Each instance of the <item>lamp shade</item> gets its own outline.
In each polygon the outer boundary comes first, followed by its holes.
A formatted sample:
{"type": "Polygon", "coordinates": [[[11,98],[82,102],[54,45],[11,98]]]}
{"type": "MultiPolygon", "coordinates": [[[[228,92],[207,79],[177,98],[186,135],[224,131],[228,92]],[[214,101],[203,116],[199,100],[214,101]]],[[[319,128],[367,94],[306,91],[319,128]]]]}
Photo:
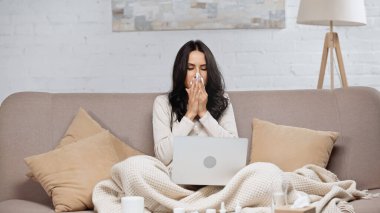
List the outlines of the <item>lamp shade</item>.
{"type": "Polygon", "coordinates": [[[364,0],[301,0],[298,13],[297,22],[298,24],[317,25],[329,25],[331,20],[335,26],[358,26],[365,25],[367,21],[366,18],[366,13],[364,4],[364,0]]]}

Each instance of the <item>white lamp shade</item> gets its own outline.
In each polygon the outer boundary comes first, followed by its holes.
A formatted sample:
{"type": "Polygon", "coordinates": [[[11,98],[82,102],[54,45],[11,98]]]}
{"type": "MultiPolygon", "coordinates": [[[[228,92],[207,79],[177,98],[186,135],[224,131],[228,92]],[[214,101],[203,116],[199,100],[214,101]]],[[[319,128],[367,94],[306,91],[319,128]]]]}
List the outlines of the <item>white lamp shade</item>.
{"type": "Polygon", "coordinates": [[[298,13],[297,22],[298,24],[317,25],[329,25],[332,20],[334,26],[356,26],[365,25],[367,22],[366,17],[366,13],[364,4],[364,0],[301,0],[298,13]]]}

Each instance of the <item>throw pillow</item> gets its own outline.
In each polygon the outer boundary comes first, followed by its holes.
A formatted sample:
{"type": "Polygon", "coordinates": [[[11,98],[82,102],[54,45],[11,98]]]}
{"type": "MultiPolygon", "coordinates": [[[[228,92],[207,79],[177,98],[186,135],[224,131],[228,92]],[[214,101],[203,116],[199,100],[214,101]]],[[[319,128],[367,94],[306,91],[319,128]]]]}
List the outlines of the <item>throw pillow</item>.
{"type": "MultiPolygon", "coordinates": [[[[66,132],[64,136],[57,147],[58,148],[62,147],[69,144],[74,143],[81,139],[83,139],[106,130],[102,126],[94,120],[83,108],[80,108],[77,114],[70,125],[66,132]]],[[[117,138],[113,135],[114,139],[113,141],[116,153],[120,161],[124,160],[128,157],[136,155],[141,155],[142,153],[134,149],[117,138]]]]}
{"type": "MultiPolygon", "coordinates": [[[[55,148],[60,148],[66,145],[77,142],[78,140],[83,139],[106,130],[102,126],[94,120],[81,106],[78,112],[69,126],[64,136],[60,141],[58,146],[55,148]]],[[[137,155],[141,155],[142,153],[134,149],[126,144],[115,137],[117,139],[113,140],[116,153],[120,162],[130,156],[137,155]]],[[[29,172],[25,175],[34,180],[36,180],[34,177],[32,172],[29,172]]]]}
{"type": "Polygon", "coordinates": [[[56,147],[59,148],[68,144],[73,143],[79,140],[93,135],[101,132],[105,130],[81,107],[80,108],[67,130],[64,136],[59,143],[60,144],[56,147]]]}
{"type": "Polygon", "coordinates": [[[292,171],[308,164],[314,164],[326,168],[334,144],[338,136],[338,132],[326,131],[317,131],[304,128],[279,125],[270,122],[257,119],[253,119],[253,124],[251,158],[250,163],[257,162],[269,162],[275,164],[285,171],[292,171]]]}
{"type": "MultiPolygon", "coordinates": [[[[79,140],[93,135],[97,133],[99,133],[105,130],[81,107],[80,108],[70,125],[67,130],[64,136],[60,141],[58,146],[55,148],[59,148],[68,144],[73,143],[79,140]]],[[[29,172],[25,175],[34,180],[36,180],[34,177],[32,172],[29,172]]]]}
{"type": "Polygon", "coordinates": [[[89,137],[78,141],[46,153],[25,158],[26,163],[49,196],[52,197],[53,204],[56,212],[75,211],[89,209],[93,209],[92,198],[92,190],[96,183],[102,180],[110,177],[110,171],[112,166],[120,160],[116,154],[114,144],[120,141],[107,131],[104,131],[89,137]]]}
{"type": "Polygon", "coordinates": [[[79,110],[56,149],[47,153],[26,158],[24,158],[31,171],[27,175],[41,184],[48,194],[52,197],[53,203],[57,211],[63,209],[80,210],[84,210],[88,208],[92,208],[92,203],[91,199],[92,193],[92,189],[94,185],[91,181],[83,181],[92,178],[88,176],[95,176],[96,181],[108,178],[110,173],[110,169],[112,165],[134,155],[141,155],[142,153],[134,149],[120,140],[102,127],[81,107],[79,110]],[[101,156],[90,164],[87,163],[91,162],[88,151],[90,146],[101,149],[102,147],[107,146],[105,157],[101,156]],[[67,150],[71,150],[76,157],[78,166],[74,170],[70,166],[74,160],[70,159],[67,161],[56,156],[69,155],[67,150]],[[83,167],[87,167],[83,171],[91,170],[93,172],[82,172],[79,176],[77,172],[83,167]],[[109,158],[106,156],[111,155],[110,147],[112,150],[112,164],[109,164],[109,158]],[[106,143],[98,147],[97,143],[101,143],[102,139],[106,143]],[[71,184],[75,179],[79,179],[75,184],[71,184]],[[71,193],[73,198],[67,199],[67,197],[71,193]],[[85,163],[80,163],[82,159],[83,154],[85,163]],[[98,164],[106,166],[99,168],[98,164]],[[71,146],[78,143],[83,145],[71,146]],[[55,191],[51,187],[57,187],[55,191]],[[76,187],[79,190],[71,190],[76,187]],[[52,179],[58,178],[56,182],[52,179]],[[92,140],[96,142],[91,144],[92,140]],[[83,202],[86,198],[87,202],[83,202]],[[50,161],[50,158],[55,160],[50,161]]]}

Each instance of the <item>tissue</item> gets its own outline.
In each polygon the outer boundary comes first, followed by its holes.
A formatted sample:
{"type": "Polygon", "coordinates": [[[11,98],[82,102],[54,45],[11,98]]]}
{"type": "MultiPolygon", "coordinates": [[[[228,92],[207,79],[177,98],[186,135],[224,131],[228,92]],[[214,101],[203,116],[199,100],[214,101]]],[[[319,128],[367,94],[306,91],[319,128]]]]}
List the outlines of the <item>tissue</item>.
{"type": "MultiPolygon", "coordinates": [[[[195,76],[194,77],[195,81],[201,81],[202,83],[203,84],[204,84],[204,80],[202,76],[197,72],[195,76]]],[[[190,83],[191,86],[193,84],[193,80],[191,80],[190,83]]]]}
{"type": "Polygon", "coordinates": [[[203,77],[198,73],[200,72],[197,72],[195,77],[196,81],[201,81],[202,83],[203,85],[204,83],[203,77]]]}
{"type": "Polygon", "coordinates": [[[306,193],[298,192],[297,193],[297,199],[296,199],[291,207],[294,208],[303,208],[310,205],[310,200],[307,194],[306,193]]]}

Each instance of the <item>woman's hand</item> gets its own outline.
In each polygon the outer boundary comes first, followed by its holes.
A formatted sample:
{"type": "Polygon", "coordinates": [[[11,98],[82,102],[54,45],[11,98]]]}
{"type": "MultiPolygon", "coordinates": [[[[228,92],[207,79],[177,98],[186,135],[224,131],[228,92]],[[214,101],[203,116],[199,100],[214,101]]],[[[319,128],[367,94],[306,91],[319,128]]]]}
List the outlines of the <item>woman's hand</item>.
{"type": "Polygon", "coordinates": [[[198,86],[200,93],[199,91],[198,102],[199,105],[198,110],[198,115],[201,119],[207,112],[207,109],[208,95],[205,89],[205,85],[204,85],[203,81],[199,81],[197,86],[198,86]]]}
{"type": "Polygon", "coordinates": [[[193,119],[198,115],[199,107],[199,93],[200,93],[198,85],[202,83],[198,82],[194,79],[193,78],[191,86],[188,90],[186,87],[186,89],[188,96],[188,100],[187,111],[185,115],[187,117],[191,120],[195,120],[193,119]]]}

